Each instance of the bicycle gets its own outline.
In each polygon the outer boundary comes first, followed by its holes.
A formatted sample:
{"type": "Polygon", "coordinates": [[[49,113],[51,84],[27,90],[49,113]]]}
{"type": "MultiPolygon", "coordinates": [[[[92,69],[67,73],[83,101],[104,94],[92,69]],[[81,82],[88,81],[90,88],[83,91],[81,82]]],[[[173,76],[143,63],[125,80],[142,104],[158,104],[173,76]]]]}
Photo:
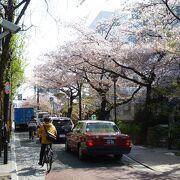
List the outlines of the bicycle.
{"type": "Polygon", "coordinates": [[[42,162],[42,168],[46,162],[47,173],[49,173],[51,170],[52,166],[53,152],[53,151],[50,144],[47,144],[45,150],[45,151],[42,162]]]}

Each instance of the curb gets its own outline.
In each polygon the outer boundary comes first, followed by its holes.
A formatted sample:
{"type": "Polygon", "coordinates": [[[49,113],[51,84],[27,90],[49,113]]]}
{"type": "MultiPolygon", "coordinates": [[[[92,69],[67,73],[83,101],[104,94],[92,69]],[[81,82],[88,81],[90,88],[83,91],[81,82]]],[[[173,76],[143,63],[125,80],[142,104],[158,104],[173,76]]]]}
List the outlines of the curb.
{"type": "Polygon", "coordinates": [[[11,171],[12,169],[11,174],[11,179],[14,180],[19,180],[18,176],[17,175],[17,166],[16,161],[15,146],[15,139],[14,130],[12,130],[12,138],[10,142],[11,146],[11,171]]]}

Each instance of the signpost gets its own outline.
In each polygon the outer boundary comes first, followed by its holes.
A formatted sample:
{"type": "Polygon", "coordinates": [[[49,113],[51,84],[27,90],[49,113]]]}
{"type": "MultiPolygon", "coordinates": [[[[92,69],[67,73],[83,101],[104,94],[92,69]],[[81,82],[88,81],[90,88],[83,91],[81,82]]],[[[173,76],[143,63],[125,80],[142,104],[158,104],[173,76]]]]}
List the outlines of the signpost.
{"type": "Polygon", "coordinates": [[[55,99],[52,97],[49,98],[50,102],[51,102],[55,99]]]}
{"type": "Polygon", "coordinates": [[[5,94],[9,94],[10,92],[10,84],[11,83],[7,82],[5,84],[5,94]]]}
{"type": "Polygon", "coordinates": [[[18,94],[18,100],[21,100],[22,102],[22,94],[18,94]]]}
{"type": "Polygon", "coordinates": [[[4,91],[5,92],[4,97],[4,116],[3,131],[3,136],[4,152],[4,164],[7,164],[8,162],[8,130],[7,126],[8,122],[8,115],[9,101],[10,85],[11,84],[7,81],[5,84],[4,91]]]}
{"type": "Polygon", "coordinates": [[[91,120],[96,120],[96,115],[94,114],[91,115],[91,120]]]}
{"type": "Polygon", "coordinates": [[[53,112],[52,112],[54,115],[54,98],[52,97],[50,97],[49,100],[52,106],[53,112]]]}

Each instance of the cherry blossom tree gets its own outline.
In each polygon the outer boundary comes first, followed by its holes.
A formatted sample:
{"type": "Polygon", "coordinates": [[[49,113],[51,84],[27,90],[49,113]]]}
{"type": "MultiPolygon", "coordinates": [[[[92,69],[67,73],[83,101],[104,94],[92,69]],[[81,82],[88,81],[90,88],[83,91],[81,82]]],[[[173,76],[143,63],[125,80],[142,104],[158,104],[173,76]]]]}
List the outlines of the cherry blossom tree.
{"type": "MultiPolygon", "coordinates": [[[[109,116],[110,111],[115,107],[114,103],[112,102],[112,98],[107,99],[109,91],[109,90],[112,85],[112,82],[108,73],[104,70],[103,71],[103,67],[108,66],[104,64],[103,60],[100,62],[100,60],[106,58],[107,53],[110,49],[108,41],[105,40],[100,36],[92,32],[87,31],[85,32],[84,33],[83,29],[76,26],[77,29],[80,35],[80,38],[74,42],[68,44],[64,47],[62,47],[51,55],[51,59],[52,57],[54,59],[54,63],[58,63],[58,67],[69,67],[65,69],[68,70],[68,69],[74,73],[79,74],[81,74],[86,81],[92,88],[96,90],[99,95],[101,99],[101,104],[100,108],[99,119],[104,119],[109,116]],[[99,62],[102,66],[102,69],[97,69],[99,68],[93,66],[88,62],[91,61],[95,61],[99,62]]],[[[117,105],[120,105],[129,102],[140,88],[138,87],[132,94],[132,96],[128,97],[117,103],[117,105]]],[[[110,64],[108,65],[113,64],[113,61],[112,63],[108,63],[110,64]]]]}
{"type": "MultiPolygon", "coordinates": [[[[35,67],[34,71],[34,75],[35,77],[33,81],[37,86],[42,88],[45,89],[55,89],[60,91],[67,95],[69,102],[68,112],[67,116],[70,117],[71,117],[73,104],[73,100],[78,96],[77,83],[77,81],[75,81],[75,75],[72,73],[71,73],[62,67],[57,65],[57,63],[56,63],[50,59],[49,58],[46,62],[35,67]]],[[[46,55],[46,57],[47,59],[49,55],[46,55]]]]}
{"type": "MultiPolygon", "coordinates": [[[[178,62],[179,58],[179,33],[178,28],[172,19],[172,18],[176,17],[168,10],[169,4],[159,3],[146,4],[134,4],[130,7],[126,8],[124,13],[129,17],[124,21],[120,18],[117,26],[113,27],[111,21],[108,32],[104,37],[79,25],[72,27],[77,31],[79,35],[75,41],[68,44],[49,54],[53,64],[48,63],[44,66],[52,66],[51,68],[56,75],[53,75],[51,79],[52,86],[56,77],[61,77],[62,72],[73,74],[81,74],[88,84],[97,91],[101,99],[101,108],[99,118],[104,119],[109,112],[114,106],[110,98],[108,99],[109,91],[112,84],[110,78],[110,74],[114,74],[119,77],[117,83],[118,87],[134,87],[134,90],[131,95],[124,98],[119,98],[118,106],[132,100],[137,92],[145,93],[145,105],[144,109],[146,117],[142,121],[142,132],[144,139],[141,141],[145,142],[148,127],[151,125],[151,107],[152,89],[160,83],[162,84],[169,77],[176,76],[175,71],[169,67],[178,62]]],[[[66,80],[69,79],[67,75],[66,80]]]]}
{"type": "MultiPolygon", "coordinates": [[[[152,118],[150,117],[151,113],[151,109],[150,104],[151,104],[152,88],[160,82],[164,81],[170,77],[172,78],[177,76],[176,69],[171,68],[178,63],[179,57],[179,33],[176,19],[175,18],[171,12],[170,14],[168,7],[161,3],[152,3],[146,4],[140,3],[138,4],[133,4],[131,9],[129,6],[126,10],[127,10],[133,14],[132,18],[129,17],[128,21],[123,22],[119,21],[119,26],[113,29],[110,25],[111,33],[107,30],[106,39],[112,42],[112,53],[108,55],[108,61],[114,62],[114,69],[111,69],[107,66],[104,70],[108,72],[115,73],[116,75],[140,85],[146,88],[146,101],[144,110],[146,115],[143,120],[142,134],[146,137],[147,129],[152,123],[150,122],[152,118]],[[109,37],[107,39],[107,33],[109,37]],[[131,39],[127,38],[131,37],[131,39]]],[[[102,69],[97,62],[87,60],[91,66],[102,69]]],[[[131,15],[127,13],[127,17],[131,15]]],[[[107,62],[104,64],[108,64],[107,62]]]]}
{"type": "MultiPolygon", "coordinates": [[[[146,138],[147,129],[150,124],[150,116],[151,110],[150,105],[152,93],[152,87],[165,80],[169,77],[173,77],[176,75],[176,71],[171,69],[170,67],[178,62],[179,58],[179,50],[178,46],[179,42],[178,27],[174,24],[170,23],[171,15],[173,14],[167,14],[167,8],[162,4],[157,4],[154,6],[146,6],[147,11],[139,11],[142,9],[135,9],[135,5],[130,11],[136,14],[127,21],[120,24],[117,28],[113,30],[114,37],[104,38],[109,40],[109,42],[103,41],[99,37],[94,41],[94,34],[85,33],[83,34],[81,29],[80,32],[91,42],[87,43],[85,40],[83,44],[80,40],[76,45],[76,50],[72,54],[76,60],[82,59],[81,61],[90,65],[87,69],[98,68],[93,72],[101,71],[105,74],[109,73],[113,73],[120,77],[136,84],[142,87],[146,88],[146,97],[145,110],[147,117],[144,118],[143,123],[144,134],[146,138]],[[128,37],[134,37],[134,42],[129,43],[128,37]],[[165,11],[167,16],[164,16],[165,11]],[[103,44],[99,45],[101,41],[103,44]]],[[[85,67],[81,67],[81,71],[85,67]]],[[[110,35],[109,31],[106,32],[110,35]]],[[[143,6],[141,6],[143,10],[143,6]]]]}

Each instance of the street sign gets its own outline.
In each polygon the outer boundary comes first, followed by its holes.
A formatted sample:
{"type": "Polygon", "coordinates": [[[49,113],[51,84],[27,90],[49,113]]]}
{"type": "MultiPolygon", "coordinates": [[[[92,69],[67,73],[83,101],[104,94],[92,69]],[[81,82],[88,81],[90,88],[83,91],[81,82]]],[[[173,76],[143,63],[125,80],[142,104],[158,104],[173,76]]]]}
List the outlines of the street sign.
{"type": "Polygon", "coordinates": [[[7,82],[5,84],[5,93],[8,94],[10,93],[10,84],[11,83],[7,82]]]}
{"type": "Polygon", "coordinates": [[[96,115],[94,114],[91,115],[91,120],[96,120],[96,115]]]}
{"type": "Polygon", "coordinates": [[[22,100],[22,94],[18,94],[18,100],[22,100]]]}
{"type": "Polygon", "coordinates": [[[50,97],[49,100],[52,101],[55,99],[52,97],[50,97]]]}

